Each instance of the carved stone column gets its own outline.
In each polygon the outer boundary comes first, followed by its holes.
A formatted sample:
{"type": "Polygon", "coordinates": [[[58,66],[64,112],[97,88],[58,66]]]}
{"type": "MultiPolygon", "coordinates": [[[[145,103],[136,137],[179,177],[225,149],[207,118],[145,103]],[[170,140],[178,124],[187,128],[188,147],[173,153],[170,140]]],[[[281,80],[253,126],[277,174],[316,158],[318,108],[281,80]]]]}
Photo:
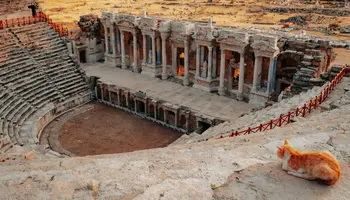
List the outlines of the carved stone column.
{"type": "Polygon", "coordinates": [[[214,47],[213,50],[213,70],[212,70],[213,72],[212,77],[215,78],[217,77],[217,47],[214,47]]]}
{"type": "Polygon", "coordinates": [[[116,54],[116,46],[115,35],[115,31],[114,26],[113,24],[111,30],[111,34],[112,48],[113,55],[115,58],[116,54]]]}
{"type": "Polygon", "coordinates": [[[121,53],[121,41],[120,36],[121,38],[120,33],[119,29],[117,29],[117,30],[117,54],[120,55],[121,53]]]}
{"type": "Polygon", "coordinates": [[[152,36],[152,61],[153,61],[152,63],[155,67],[156,63],[156,53],[155,48],[156,50],[155,43],[155,36],[156,35],[152,36]]]}
{"type": "Polygon", "coordinates": [[[177,65],[176,67],[177,63],[177,56],[176,58],[177,54],[177,49],[174,45],[173,43],[172,46],[172,68],[174,72],[175,70],[175,77],[177,74],[177,65]]]}
{"type": "Polygon", "coordinates": [[[121,57],[122,55],[121,61],[122,69],[127,69],[126,63],[125,60],[125,48],[124,35],[124,31],[121,31],[121,57]]]}
{"type": "Polygon", "coordinates": [[[200,45],[197,44],[196,55],[196,77],[197,79],[200,75],[200,45]]]}
{"type": "Polygon", "coordinates": [[[139,102],[140,101],[135,100],[135,97],[134,99],[134,110],[137,114],[138,112],[138,111],[137,107],[139,106],[137,106],[139,102]]]}
{"type": "Polygon", "coordinates": [[[212,46],[208,46],[208,52],[209,50],[208,55],[208,72],[207,81],[210,82],[211,82],[212,78],[212,60],[213,62],[212,55],[213,48],[212,46]]]}
{"type": "Polygon", "coordinates": [[[158,35],[156,38],[156,64],[159,65],[161,64],[161,55],[160,48],[161,50],[160,45],[160,38],[158,35]]]}
{"type": "Polygon", "coordinates": [[[118,90],[117,95],[117,102],[118,106],[121,106],[120,95],[120,90],[118,90]]]}
{"type": "Polygon", "coordinates": [[[183,82],[184,86],[188,86],[189,84],[189,65],[188,67],[189,61],[189,43],[186,39],[184,42],[184,52],[185,56],[184,61],[184,80],[183,82]]]}
{"type": "Polygon", "coordinates": [[[225,50],[223,49],[221,49],[221,54],[220,71],[220,82],[219,89],[218,91],[219,95],[225,95],[224,85],[225,69],[225,50]]]}
{"type": "Polygon", "coordinates": [[[105,36],[105,54],[108,55],[109,53],[109,45],[108,34],[108,30],[107,26],[104,26],[105,36]]]}
{"type": "Polygon", "coordinates": [[[168,78],[167,70],[166,55],[166,40],[168,35],[167,34],[163,34],[161,35],[162,39],[162,79],[165,80],[168,78]]]}
{"type": "Polygon", "coordinates": [[[147,54],[146,49],[147,51],[146,42],[147,44],[146,36],[147,35],[143,34],[143,64],[144,66],[147,62],[147,54]]]}
{"type": "Polygon", "coordinates": [[[257,90],[257,85],[259,81],[259,73],[261,66],[260,67],[261,63],[260,65],[261,56],[255,56],[254,71],[253,81],[252,92],[256,92],[257,90]]]}
{"type": "Polygon", "coordinates": [[[244,85],[244,76],[245,72],[244,63],[245,63],[244,58],[244,53],[240,53],[240,59],[239,74],[239,85],[238,90],[240,97],[238,97],[239,99],[242,98],[244,85]]]}
{"type": "Polygon", "coordinates": [[[133,48],[134,60],[133,71],[137,73],[141,72],[140,71],[139,67],[138,66],[137,48],[137,36],[136,32],[134,33],[133,34],[133,48]]]}
{"type": "Polygon", "coordinates": [[[101,95],[101,100],[104,101],[103,89],[103,85],[100,85],[101,95]]]}
{"type": "Polygon", "coordinates": [[[204,51],[205,52],[204,46],[201,46],[200,49],[200,67],[202,65],[205,59],[204,53],[205,55],[204,51]]]}
{"type": "Polygon", "coordinates": [[[276,59],[274,57],[270,57],[270,63],[269,68],[268,77],[267,92],[266,90],[267,95],[269,95],[273,92],[275,83],[274,84],[275,80],[275,65],[276,59]]]}
{"type": "Polygon", "coordinates": [[[230,91],[232,91],[232,86],[233,82],[232,77],[233,79],[232,73],[233,75],[233,70],[231,66],[229,64],[228,72],[229,76],[228,74],[228,85],[227,89],[230,91]]]}

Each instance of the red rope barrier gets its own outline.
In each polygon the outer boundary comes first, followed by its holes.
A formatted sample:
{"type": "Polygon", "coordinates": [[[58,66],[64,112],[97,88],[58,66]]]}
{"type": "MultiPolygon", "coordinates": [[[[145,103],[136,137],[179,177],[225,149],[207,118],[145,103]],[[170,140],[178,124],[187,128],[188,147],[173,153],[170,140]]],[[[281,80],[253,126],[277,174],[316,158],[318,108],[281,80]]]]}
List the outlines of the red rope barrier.
{"type": "Polygon", "coordinates": [[[269,130],[271,130],[276,127],[280,127],[284,124],[290,124],[293,117],[298,117],[301,113],[302,117],[305,117],[307,113],[311,113],[311,111],[317,109],[321,103],[325,101],[330,93],[334,88],[341,80],[348,71],[350,71],[350,67],[349,65],[345,65],[344,67],[331,82],[320,94],[319,96],[315,96],[315,98],[311,99],[308,104],[305,104],[301,107],[296,108],[295,111],[289,112],[288,113],[288,114],[283,115],[276,119],[269,121],[268,123],[262,124],[254,128],[249,127],[248,129],[239,131],[232,131],[229,135],[225,136],[221,135],[220,137],[215,139],[221,139],[221,138],[238,136],[242,134],[248,134],[257,132],[261,132],[269,130]]]}
{"type": "Polygon", "coordinates": [[[17,25],[18,26],[40,22],[45,22],[51,26],[59,35],[60,37],[64,36],[68,36],[68,29],[64,27],[63,26],[63,25],[55,23],[49,17],[49,16],[41,12],[36,16],[30,16],[19,18],[15,18],[8,20],[9,19],[4,20],[6,21],[0,20],[0,30],[6,28],[13,27],[17,25]],[[16,22],[17,20],[17,24],[16,22]]]}

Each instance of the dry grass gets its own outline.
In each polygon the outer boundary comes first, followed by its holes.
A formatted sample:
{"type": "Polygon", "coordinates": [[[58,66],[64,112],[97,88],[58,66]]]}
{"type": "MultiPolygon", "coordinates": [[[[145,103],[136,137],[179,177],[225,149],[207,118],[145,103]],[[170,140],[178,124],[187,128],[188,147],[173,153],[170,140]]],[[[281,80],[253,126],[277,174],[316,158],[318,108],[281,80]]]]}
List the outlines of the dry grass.
{"type": "MultiPolygon", "coordinates": [[[[256,23],[264,23],[267,25],[259,25],[258,28],[271,28],[271,26],[278,26],[280,20],[296,15],[288,13],[282,14],[257,12],[251,13],[247,12],[249,8],[263,6],[272,6],[265,3],[269,0],[260,1],[254,0],[215,0],[209,5],[206,0],[179,0],[181,1],[170,0],[99,0],[98,3],[94,0],[42,0],[41,5],[43,11],[50,15],[56,21],[67,24],[69,28],[77,28],[75,24],[79,20],[79,16],[89,14],[101,15],[102,11],[115,12],[126,14],[141,15],[142,9],[146,9],[148,15],[158,17],[183,20],[206,20],[211,17],[216,24],[220,26],[234,26],[238,27],[255,26],[256,23]]],[[[350,17],[342,17],[334,18],[326,16],[323,24],[337,22],[343,25],[350,24],[350,17]]]]}

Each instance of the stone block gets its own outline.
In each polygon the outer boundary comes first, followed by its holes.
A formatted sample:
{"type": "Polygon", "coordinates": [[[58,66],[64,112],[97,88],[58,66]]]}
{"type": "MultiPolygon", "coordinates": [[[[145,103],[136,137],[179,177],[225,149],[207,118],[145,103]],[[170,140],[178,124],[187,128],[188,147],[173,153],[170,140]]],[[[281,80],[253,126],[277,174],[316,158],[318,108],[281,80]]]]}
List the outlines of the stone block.
{"type": "Polygon", "coordinates": [[[309,82],[299,81],[295,80],[294,82],[293,80],[293,84],[303,87],[305,87],[309,86],[309,82]]]}
{"type": "Polygon", "coordinates": [[[27,160],[33,160],[36,156],[36,155],[34,151],[31,151],[24,153],[24,159],[27,160]]]}
{"type": "Polygon", "coordinates": [[[332,66],[331,68],[331,72],[338,73],[343,69],[343,66],[332,66]]]}
{"type": "Polygon", "coordinates": [[[311,66],[312,64],[312,63],[307,61],[303,61],[300,63],[304,66],[311,66]]]}
{"type": "Polygon", "coordinates": [[[305,55],[303,59],[304,61],[308,61],[309,62],[313,60],[314,58],[314,57],[309,55],[305,55]]]}

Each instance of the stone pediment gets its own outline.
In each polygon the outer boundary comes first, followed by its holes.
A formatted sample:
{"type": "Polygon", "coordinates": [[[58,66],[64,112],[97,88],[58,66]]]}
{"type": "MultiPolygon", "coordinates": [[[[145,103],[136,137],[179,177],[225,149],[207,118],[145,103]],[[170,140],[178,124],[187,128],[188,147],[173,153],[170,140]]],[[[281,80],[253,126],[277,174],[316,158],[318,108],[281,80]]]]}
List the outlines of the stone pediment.
{"type": "Polygon", "coordinates": [[[149,31],[153,31],[158,29],[160,24],[160,21],[158,19],[149,17],[143,17],[140,19],[139,28],[142,30],[149,31]]]}
{"type": "Polygon", "coordinates": [[[181,21],[171,21],[171,28],[172,32],[175,32],[181,35],[189,35],[193,34],[195,27],[195,25],[193,23],[181,21]]]}
{"type": "Polygon", "coordinates": [[[277,48],[279,47],[271,45],[269,42],[265,41],[258,41],[254,42],[251,46],[254,50],[258,50],[260,51],[274,53],[280,50],[277,48]]]}
{"type": "Polygon", "coordinates": [[[274,53],[280,50],[278,49],[277,44],[277,37],[265,35],[254,35],[253,38],[253,44],[251,45],[254,50],[256,50],[268,52],[274,53]]]}
{"type": "Polygon", "coordinates": [[[115,19],[115,23],[120,26],[130,27],[133,28],[139,25],[140,18],[132,15],[117,15],[115,19]]]}
{"type": "Polygon", "coordinates": [[[221,30],[218,39],[217,37],[217,42],[226,44],[230,45],[241,46],[246,46],[249,42],[249,38],[247,33],[245,32],[238,31],[234,30],[221,30]]]}
{"type": "Polygon", "coordinates": [[[170,32],[171,28],[171,21],[169,20],[163,20],[165,21],[161,21],[159,27],[158,31],[159,30],[161,32],[170,32]]]}
{"type": "Polygon", "coordinates": [[[213,36],[214,30],[214,28],[212,27],[206,26],[202,26],[198,25],[195,27],[194,34],[192,37],[197,40],[211,41],[215,39],[214,34],[213,36]]]}

